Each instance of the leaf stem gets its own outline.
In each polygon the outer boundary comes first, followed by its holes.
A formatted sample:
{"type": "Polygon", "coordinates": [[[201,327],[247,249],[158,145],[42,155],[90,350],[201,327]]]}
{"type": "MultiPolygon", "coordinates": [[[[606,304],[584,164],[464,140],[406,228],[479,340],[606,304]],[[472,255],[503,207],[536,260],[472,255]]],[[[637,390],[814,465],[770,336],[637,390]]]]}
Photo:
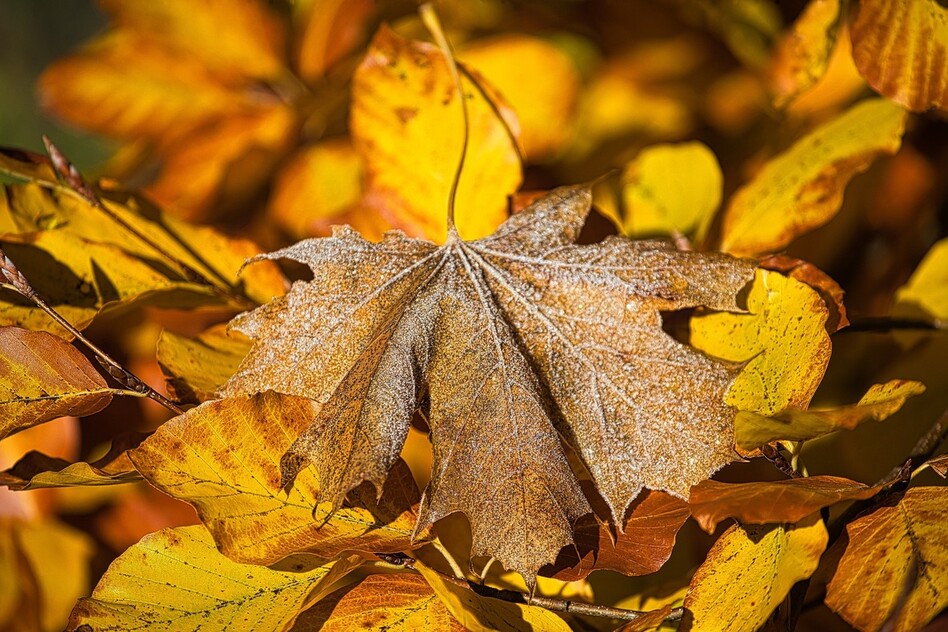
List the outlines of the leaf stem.
{"type": "Polygon", "coordinates": [[[463,118],[462,147],[456,170],[453,177],[448,201],[447,220],[448,241],[459,239],[455,221],[455,203],[460,180],[464,165],[469,141],[469,114],[456,62],[449,43],[446,38],[436,12],[431,3],[425,3],[418,9],[422,20],[443,53],[459,99],[463,118]]]}
{"type": "Polygon", "coordinates": [[[17,292],[34,303],[58,324],[93,352],[98,362],[112,378],[130,390],[150,398],[176,414],[184,414],[183,410],[124,367],[88,339],[42,298],[38,294],[26,278],[0,247],[0,276],[4,277],[17,292]]]}
{"type": "Polygon", "coordinates": [[[435,538],[430,543],[444,558],[448,563],[457,579],[467,581],[467,577],[453,556],[444,546],[439,539],[435,538]]]}

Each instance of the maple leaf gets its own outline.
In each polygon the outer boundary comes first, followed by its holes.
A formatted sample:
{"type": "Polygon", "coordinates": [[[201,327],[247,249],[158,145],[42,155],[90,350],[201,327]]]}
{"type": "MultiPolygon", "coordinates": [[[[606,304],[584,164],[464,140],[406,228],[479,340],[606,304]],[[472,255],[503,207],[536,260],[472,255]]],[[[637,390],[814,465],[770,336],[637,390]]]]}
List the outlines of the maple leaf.
{"type": "Polygon", "coordinates": [[[315,420],[282,457],[282,482],[289,485],[307,462],[314,466],[320,482],[321,500],[339,508],[347,492],[365,479],[380,487],[399,455],[414,411],[428,395],[434,459],[432,480],[423,497],[416,534],[450,513],[465,512],[472,525],[474,555],[490,555],[529,578],[572,539],[572,521],[591,510],[561,448],[558,432],[576,447],[617,523],[643,486],[681,495],[732,458],[732,411],[722,400],[736,370],[679,343],[662,331],[659,311],[702,305],[736,311],[735,295],[753,276],[753,263],[724,255],[676,251],[665,242],[610,238],[593,246],[574,245],[592,202],[587,186],[559,188],[504,223],[493,236],[465,243],[454,232],[442,247],[391,231],[380,244],[369,243],[350,228],[337,228],[333,237],[309,240],[256,259],[292,259],[311,266],[314,280],[296,283],[288,294],[235,320],[233,327],[255,339],[254,347],[222,391],[225,396],[273,390],[322,402],[315,420]]]}

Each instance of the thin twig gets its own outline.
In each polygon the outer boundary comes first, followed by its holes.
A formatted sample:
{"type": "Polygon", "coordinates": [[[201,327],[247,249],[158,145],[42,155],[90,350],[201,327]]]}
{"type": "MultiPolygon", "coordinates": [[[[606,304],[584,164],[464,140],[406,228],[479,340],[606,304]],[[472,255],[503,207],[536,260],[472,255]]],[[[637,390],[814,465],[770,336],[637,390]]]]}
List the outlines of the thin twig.
{"type": "Polygon", "coordinates": [[[857,319],[851,320],[849,326],[839,330],[837,334],[868,332],[884,333],[896,330],[939,331],[945,330],[945,324],[940,321],[935,321],[917,318],[873,317],[864,317],[857,319]]]}
{"type": "Polygon", "coordinates": [[[104,351],[89,340],[41,297],[37,293],[27,279],[0,247],[0,273],[18,293],[31,301],[50,316],[53,320],[93,352],[98,362],[112,378],[128,389],[152,399],[176,414],[184,414],[183,410],[113,359],[104,351]]]}
{"type": "Polygon", "coordinates": [[[460,566],[451,554],[437,538],[429,542],[442,556],[448,563],[457,579],[463,580],[467,581],[467,576],[460,567],[460,566]]]}

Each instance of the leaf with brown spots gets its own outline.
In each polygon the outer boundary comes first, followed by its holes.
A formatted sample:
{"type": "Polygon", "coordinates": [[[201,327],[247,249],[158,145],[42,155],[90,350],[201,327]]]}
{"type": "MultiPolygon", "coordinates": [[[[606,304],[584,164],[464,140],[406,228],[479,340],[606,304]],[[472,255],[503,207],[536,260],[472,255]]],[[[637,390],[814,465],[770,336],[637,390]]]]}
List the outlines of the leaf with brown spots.
{"type": "Polygon", "coordinates": [[[737,310],[736,294],[752,277],[754,264],[725,255],[677,251],[665,242],[612,238],[591,246],[574,245],[591,203],[588,187],[558,189],[507,221],[493,236],[468,243],[454,235],[442,246],[392,233],[376,245],[347,228],[338,229],[333,237],[305,241],[264,257],[293,259],[312,267],[314,280],[296,283],[287,295],[239,318],[232,325],[256,341],[244,362],[222,391],[228,395],[272,390],[312,399],[322,406],[282,460],[282,483],[291,484],[308,462],[320,482],[320,500],[338,508],[348,491],[367,479],[380,488],[400,453],[415,409],[427,394],[434,455],[433,478],[423,497],[417,533],[454,511],[466,513],[472,525],[474,555],[491,556],[529,579],[572,540],[572,522],[590,510],[560,445],[560,434],[568,438],[584,462],[615,521],[645,486],[685,496],[690,486],[733,459],[730,409],[722,399],[737,369],[711,360],[664,333],[659,312],[699,305],[726,310],[737,310]]]}
{"type": "Polygon", "coordinates": [[[868,498],[879,492],[881,488],[868,486],[848,479],[831,476],[814,476],[773,482],[725,483],[709,480],[692,487],[689,504],[692,515],[706,532],[713,533],[718,523],[728,518],[734,518],[743,524],[789,523],[796,522],[820,509],[840,502],[868,498]]]}

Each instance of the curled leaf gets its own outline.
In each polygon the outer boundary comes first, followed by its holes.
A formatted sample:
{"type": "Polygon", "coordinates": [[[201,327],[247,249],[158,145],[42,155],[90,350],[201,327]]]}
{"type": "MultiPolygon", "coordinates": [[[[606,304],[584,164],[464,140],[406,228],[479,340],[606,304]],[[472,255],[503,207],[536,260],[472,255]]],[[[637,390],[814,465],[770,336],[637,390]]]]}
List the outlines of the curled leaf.
{"type": "Polygon", "coordinates": [[[884,153],[894,153],[900,148],[906,113],[899,107],[884,99],[869,99],[859,103],[798,141],[789,149],[768,161],[753,178],[733,195],[724,215],[720,249],[736,254],[758,254],[779,250],[798,236],[824,224],[836,214],[842,202],[843,191],[853,176],[867,169],[877,156],[884,153]]]}
{"type": "Polygon", "coordinates": [[[870,498],[881,490],[877,487],[870,487],[852,480],[831,476],[812,476],[772,482],[726,483],[709,480],[692,487],[688,503],[692,515],[705,531],[713,533],[717,523],[732,517],[742,524],[794,523],[822,508],[844,501],[870,498]]]}
{"type": "Polygon", "coordinates": [[[0,437],[65,415],[86,416],[99,411],[110,403],[113,391],[103,377],[77,349],[57,336],[44,332],[36,332],[14,327],[0,327],[0,437]]]}
{"type": "Polygon", "coordinates": [[[887,418],[899,410],[908,398],[923,393],[926,387],[918,381],[893,380],[886,383],[872,386],[857,404],[828,409],[804,410],[790,409],[768,416],[746,411],[739,412],[735,419],[735,440],[738,446],[749,450],[776,440],[802,441],[818,437],[835,431],[846,429],[850,430],[867,421],[877,421],[887,418]]]}
{"type": "Polygon", "coordinates": [[[861,630],[878,630],[887,622],[891,622],[891,629],[900,632],[920,629],[948,605],[948,487],[918,487],[907,490],[899,502],[882,505],[846,525],[846,539],[838,544],[846,548],[827,587],[825,603],[850,624],[861,630]]]}

